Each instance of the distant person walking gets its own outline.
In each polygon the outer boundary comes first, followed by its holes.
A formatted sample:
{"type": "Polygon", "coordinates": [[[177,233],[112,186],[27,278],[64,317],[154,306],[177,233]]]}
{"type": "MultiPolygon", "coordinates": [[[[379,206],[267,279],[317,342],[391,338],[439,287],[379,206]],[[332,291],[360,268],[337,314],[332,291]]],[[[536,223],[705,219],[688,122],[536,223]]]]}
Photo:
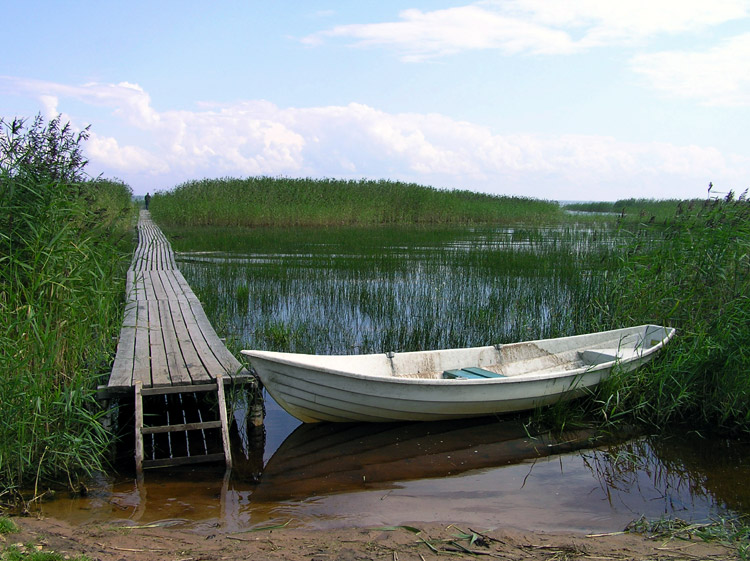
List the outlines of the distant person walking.
{"type": "Polygon", "coordinates": [[[148,191],[144,198],[145,208],[147,210],[149,209],[149,205],[151,198],[150,193],[149,195],[148,191]]]}

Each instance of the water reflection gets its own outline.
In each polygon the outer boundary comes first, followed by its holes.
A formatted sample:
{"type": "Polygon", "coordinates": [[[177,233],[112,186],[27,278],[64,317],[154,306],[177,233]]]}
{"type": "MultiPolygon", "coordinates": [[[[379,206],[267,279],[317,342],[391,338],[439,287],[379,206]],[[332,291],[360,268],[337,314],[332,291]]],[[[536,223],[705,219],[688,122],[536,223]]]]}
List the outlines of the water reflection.
{"type": "Polygon", "coordinates": [[[288,437],[267,463],[254,498],[260,501],[294,500],[361,490],[392,489],[406,481],[433,478],[445,478],[478,469],[492,468],[547,456],[582,447],[591,441],[593,434],[585,431],[569,432],[553,438],[546,434],[530,436],[521,420],[482,419],[423,423],[377,424],[327,424],[301,425],[288,437]]]}
{"type": "Polygon", "coordinates": [[[462,521],[486,528],[505,526],[552,531],[616,531],[641,514],[654,518],[665,514],[698,520],[715,515],[749,511],[748,491],[740,484],[749,476],[748,449],[715,441],[645,437],[591,447],[592,433],[571,432],[555,437],[528,434],[522,420],[492,418],[439,423],[298,425],[295,421],[285,424],[283,413],[270,404],[268,414],[279,430],[233,436],[235,469],[227,475],[219,465],[147,472],[142,483],[131,477],[100,481],[87,497],[58,500],[44,505],[45,514],[62,517],[74,523],[101,522],[117,525],[176,524],[204,532],[235,531],[276,523],[318,528],[352,525],[364,526],[424,522],[462,521]]]}

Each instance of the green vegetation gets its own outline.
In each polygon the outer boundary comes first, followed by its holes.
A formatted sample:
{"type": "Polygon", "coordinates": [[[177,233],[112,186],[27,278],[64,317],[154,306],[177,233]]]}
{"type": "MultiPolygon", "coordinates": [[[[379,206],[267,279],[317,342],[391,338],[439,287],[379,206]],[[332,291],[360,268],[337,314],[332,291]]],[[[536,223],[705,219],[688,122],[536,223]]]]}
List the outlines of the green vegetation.
{"type": "Polygon", "coordinates": [[[86,180],[81,146],[88,132],[75,133],[56,118],[45,124],[40,116],[30,124],[18,119],[8,122],[0,119],[0,406],[0,494],[24,485],[66,481],[73,487],[76,476],[100,469],[110,438],[99,422],[101,411],[93,396],[98,380],[108,371],[121,321],[121,305],[124,294],[124,274],[132,241],[130,231],[132,206],[130,189],[118,181],[86,180]]]}
{"type": "Polygon", "coordinates": [[[663,518],[656,520],[651,520],[641,517],[628,525],[627,531],[637,533],[664,540],[690,540],[694,537],[706,542],[716,542],[733,548],[736,552],[739,559],[745,560],[750,559],[750,525],[747,518],[721,518],[703,523],[692,523],[676,518],[663,518]]]}
{"type": "Polygon", "coordinates": [[[18,532],[18,528],[16,524],[9,518],[4,516],[0,516],[0,535],[4,535],[18,532]]]}
{"type": "Polygon", "coordinates": [[[517,222],[534,223],[558,220],[562,213],[557,203],[517,197],[503,197],[464,191],[444,191],[428,187],[389,181],[356,181],[254,177],[245,179],[228,179],[189,181],[168,192],[159,192],[153,196],[150,206],[153,218],[162,226],[301,226],[428,224],[502,223],[517,222]]]}
{"type": "Polygon", "coordinates": [[[503,229],[484,227],[449,229],[398,228],[308,229],[302,232],[287,229],[217,230],[168,230],[176,250],[192,248],[197,254],[182,256],[180,266],[217,328],[239,347],[331,354],[399,351],[479,345],[572,333],[586,321],[585,308],[602,280],[608,258],[607,244],[589,228],[503,229]],[[212,247],[221,253],[205,253],[212,247]],[[233,254],[223,253],[235,247],[233,254]]]}
{"type": "MultiPolygon", "coordinates": [[[[659,428],[687,422],[694,429],[750,433],[750,354],[746,349],[750,334],[750,206],[743,196],[726,198],[668,203],[669,219],[625,221],[613,216],[577,226],[499,228],[495,226],[449,227],[255,228],[166,228],[178,251],[210,252],[183,256],[181,268],[204,303],[210,316],[236,347],[320,353],[359,353],[475,345],[566,335],[651,322],[677,327],[680,333],[659,362],[634,374],[615,376],[602,388],[586,414],[607,422],[641,422],[659,428]]],[[[562,425],[579,409],[560,407],[547,412],[562,425]]]]}
{"type": "Polygon", "coordinates": [[[737,200],[732,192],[723,199],[711,199],[689,207],[681,206],[665,228],[639,228],[620,252],[619,262],[593,310],[607,325],[622,325],[635,322],[651,322],[671,325],[679,329],[678,336],[656,368],[641,369],[636,375],[614,377],[605,388],[603,413],[610,419],[623,415],[661,427],[673,423],[684,423],[701,430],[711,427],[729,431],[750,432],[750,354],[747,343],[750,339],[750,205],[743,195],[737,200]]]}
{"type": "Polygon", "coordinates": [[[564,208],[568,210],[616,215],[622,220],[628,222],[662,222],[670,220],[679,212],[690,211],[698,205],[702,204],[702,200],[654,199],[623,199],[613,202],[591,202],[566,204],[564,208]]]}

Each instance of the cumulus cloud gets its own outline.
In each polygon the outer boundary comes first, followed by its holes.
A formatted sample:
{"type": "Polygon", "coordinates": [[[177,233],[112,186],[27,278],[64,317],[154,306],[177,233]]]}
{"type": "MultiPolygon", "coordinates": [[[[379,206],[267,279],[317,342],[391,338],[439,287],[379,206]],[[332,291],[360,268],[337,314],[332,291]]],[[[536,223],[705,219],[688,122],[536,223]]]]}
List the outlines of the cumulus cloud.
{"type": "Polygon", "coordinates": [[[142,89],[132,84],[90,84],[75,86],[36,82],[33,86],[40,101],[51,95],[59,96],[57,103],[63,107],[67,97],[92,104],[104,104],[126,127],[119,133],[94,130],[86,147],[91,171],[144,182],[146,186],[133,185],[136,191],[154,190],[154,183],[168,187],[186,179],[218,176],[273,175],[357,178],[389,178],[437,186],[557,198],[606,198],[606,191],[595,192],[592,188],[616,185],[627,189],[628,196],[688,196],[695,194],[665,191],[669,179],[677,186],[698,178],[701,184],[711,179],[740,177],[750,172],[750,158],[724,154],[711,147],[673,145],[666,143],[630,143],[606,136],[580,135],[499,134],[484,126],[436,114],[388,113],[363,104],[335,106],[283,108],[266,101],[247,101],[228,104],[204,103],[194,111],[155,111],[142,89]]]}
{"type": "Polygon", "coordinates": [[[673,96],[696,100],[707,105],[724,106],[750,106],[750,32],[727,40],[715,47],[703,52],[679,51],[667,51],[640,55],[632,59],[631,64],[634,71],[646,77],[654,88],[673,96]]]}
{"type": "Polygon", "coordinates": [[[400,12],[398,21],[342,25],[307,36],[302,41],[310,45],[316,45],[334,38],[350,39],[358,47],[386,47],[397,51],[403,60],[413,62],[477,49],[495,49],[507,54],[569,54],[594,47],[633,42],[655,35],[692,31],[746,17],[750,12],[747,0],[658,0],[607,1],[597,0],[572,0],[564,2],[552,2],[548,0],[486,0],[468,5],[430,11],[411,9],[400,12]]]}

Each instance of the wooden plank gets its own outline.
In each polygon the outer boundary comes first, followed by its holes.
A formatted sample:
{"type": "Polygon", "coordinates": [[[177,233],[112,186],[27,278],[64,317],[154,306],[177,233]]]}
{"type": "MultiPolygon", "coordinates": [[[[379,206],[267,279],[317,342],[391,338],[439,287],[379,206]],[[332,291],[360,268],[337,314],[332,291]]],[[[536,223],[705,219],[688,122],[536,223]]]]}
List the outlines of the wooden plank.
{"type": "Polygon", "coordinates": [[[144,271],[143,275],[144,281],[144,296],[147,301],[153,301],[157,300],[156,294],[153,286],[151,277],[149,271],[144,271]]]}
{"type": "Polygon", "coordinates": [[[187,299],[197,301],[198,299],[189,285],[187,281],[179,270],[175,270],[174,273],[175,278],[180,285],[183,293],[187,299]]]}
{"type": "Polygon", "coordinates": [[[200,463],[220,461],[226,458],[223,453],[218,453],[214,454],[200,455],[185,457],[180,457],[151,460],[143,460],[143,468],[153,468],[173,466],[188,465],[200,463]]]}
{"type": "Polygon", "coordinates": [[[229,351],[216,333],[201,306],[199,302],[191,302],[190,305],[196,319],[196,321],[208,344],[211,348],[216,358],[221,365],[224,371],[231,376],[242,375],[244,369],[240,362],[229,351]]]}
{"type": "Polygon", "coordinates": [[[165,293],[165,298],[170,301],[174,300],[175,301],[182,297],[182,293],[175,292],[175,288],[172,283],[173,271],[162,270],[154,272],[158,277],[161,285],[165,293]]]}
{"type": "Polygon", "coordinates": [[[143,405],[141,393],[142,385],[141,381],[136,381],[134,393],[135,397],[135,455],[136,471],[140,474],[143,468],[144,452],[144,447],[142,431],[143,425],[143,405]]]}
{"type": "Polygon", "coordinates": [[[135,355],[136,311],[136,306],[135,302],[128,302],[125,308],[125,312],[123,322],[117,347],[116,355],[108,385],[110,386],[125,386],[130,387],[132,384],[135,355]]]}
{"type": "Polygon", "coordinates": [[[164,340],[159,312],[158,302],[154,300],[146,301],[148,307],[149,323],[149,341],[151,357],[151,382],[153,386],[166,385],[170,385],[169,371],[167,365],[167,359],[164,344],[164,340]]]}
{"type": "Polygon", "coordinates": [[[151,386],[152,382],[151,377],[149,327],[148,305],[146,301],[139,301],[136,306],[137,308],[137,324],[135,338],[135,350],[133,376],[133,383],[141,382],[144,386],[151,386]]]}
{"type": "Polygon", "coordinates": [[[181,393],[198,393],[210,391],[216,391],[216,383],[208,383],[206,384],[195,384],[191,385],[175,386],[152,388],[143,388],[141,392],[143,396],[166,395],[181,393]]]}
{"type": "Polygon", "coordinates": [[[135,300],[134,294],[135,286],[134,288],[135,275],[134,271],[129,269],[126,273],[126,300],[135,300]]]}
{"type": "Polygon", "coordinates": [[[205,430],[209,429],[222,428],[222,421],[220,420],[195,423],[190,423],[170,425],[153,426],[143,427],[142,434],[156,434],[176,432],[183,432],[193,430],[205,430]]]}
{"type": "Polygon", "coordinates": [[[177,339],[173,318],[170,308],[170,302],[163,300],[157,302],[159,310],[167,365],[170,382],[173,384],[185,384],[191,382],[191,378],[177,339]]]}
{"type": "Polygon", "coordinates": [[[179,302],[190,338],[202,363],[208,374],[212,379],[224,372],[224,368],[216,358],[211,348],[206,341],[202,331],[198,325],[189,302],[179,302]]]}
{"type": "Polygon", "coordinates": [[[211,378],[202,362],[194,344],[190,336],[179,300],[173,300],[170,304],[170,311],[172,315],[172,322],[175,332],[175,336],[182,354],[189,376],[193,383],[209,382],[211,378]]]}
{"type": "Polygon", "coordinates": [[[229,433],[228,415],[227,414],[224,387],[222,377],[220,374],[216,379],[217,384],[219,412],[224,453],[225,464],[227,469],[230,470],[232,466],[231,447],[229,433]]]}
{"type": "Polygon", "coordinates": [[[161,280],[158,270],[153,270],[148,273],[151,285],[154,291],[155,299],[158,300],[167,300],[167,294],[161,280]]]}

